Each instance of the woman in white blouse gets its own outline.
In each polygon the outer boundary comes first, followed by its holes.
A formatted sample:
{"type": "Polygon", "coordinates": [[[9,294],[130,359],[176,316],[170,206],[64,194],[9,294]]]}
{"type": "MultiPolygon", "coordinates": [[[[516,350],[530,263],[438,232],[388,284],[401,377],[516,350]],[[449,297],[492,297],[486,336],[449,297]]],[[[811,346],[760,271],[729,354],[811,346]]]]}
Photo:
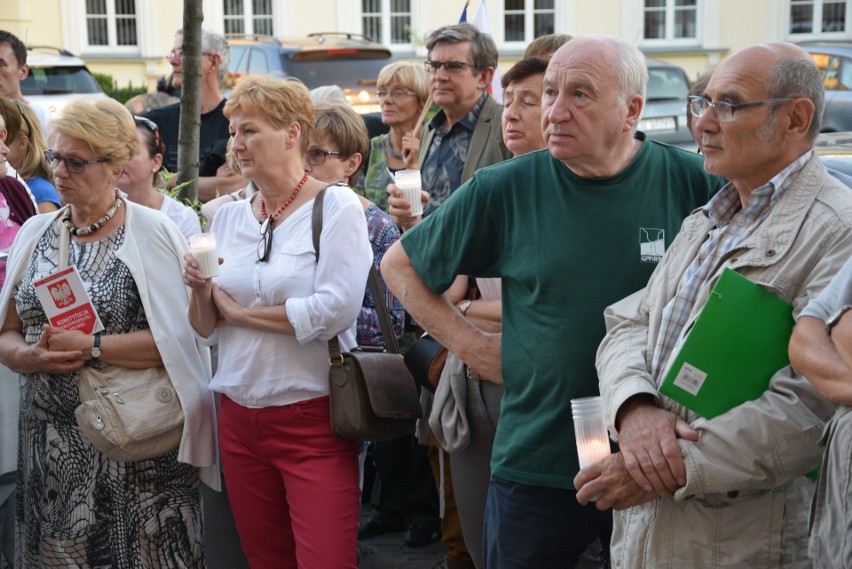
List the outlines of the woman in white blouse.
{"type": "Polygon", "coordinates": [[[355,326],[372,257],[363,210],[352,190],[331,185],[325,192],[319,261],[313,248],[311,222],[314,198],[326,185],[308,176],[302,165],[313,123],[313,106],[307,89],[298,80],[248,76],[239,81],[223,110],[229,119],[233,151],[243,174],[259,192],[250,199],[226,204],[218,212],[210,230],[216,234],[222,274],[206,281],[191,253],[186,256],[184,282],[193,289],[189,317],[197,333],[219,344],[219,365],[210,387],[222,395],[218,424],[224,476],[243,550],[253,568],[329,567],[355,569],[359,514],[358,443],[335,438],[330,429],[328,394],[328,340],[337,335],[344,350],[355,346],[355,326]]]}

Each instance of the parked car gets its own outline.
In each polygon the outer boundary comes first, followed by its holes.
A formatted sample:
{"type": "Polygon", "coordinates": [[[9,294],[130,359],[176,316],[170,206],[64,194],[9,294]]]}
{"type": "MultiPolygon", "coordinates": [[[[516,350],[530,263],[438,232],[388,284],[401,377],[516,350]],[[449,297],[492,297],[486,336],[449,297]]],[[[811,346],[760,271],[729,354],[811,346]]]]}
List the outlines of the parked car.
{"type": "Polygon", "coordinates": [[[825,165],[834,176],[852,188],[852,132],[827,132],[819,135],[814,145],[814,150],[821,158],[825,165]]]}
{"type": "Polygon", "coordinates": [[[649,75],[645,104],[638,128],[652,139],[674,145],[694,147],[694,140],[686,124],[686,109],[689,87],[690,85],[685,71],[680,67],[660,60],[648,58],[646,61],[649,75]]]}
{"type": "Polygon", "coordinates": [[[364,36],[347,33],[317,33],[305,36],[276,38],[262,35],[238,36],[228,36],[231,58],[223,89],[227,92],[239,79],[247,74],[264,74],[282,77],[292,76],[301,79],[309,89],[327,85],[337,85],[342,88],[350,105],[361,114],[372,113],[380,111],[376,94],[376,82],[379,71],[394,60],[390,50],[364,36]]]}
{"type": "Polygon", "coordinates": [[[28,46],[27,62],[29,69],[29,74],[21,83],[22,94],[30,104],[39,106],[45,109],[51,117],[56,115],[65,105],[72,96],[79,95],[102,98],[107,96],[103,91],[86,66],[85,62],[64,49],[44,46],[28,46]]]}
{"type": "Polygon", "coordinates": [[[822,77],[825,90],[825,107],[821,132],[829,132],[852,131],[852,84],[852,42],[833,42],[831,43],[807,43],[801,44],[802,48],[809,52],[822,73],[822,77]]]}

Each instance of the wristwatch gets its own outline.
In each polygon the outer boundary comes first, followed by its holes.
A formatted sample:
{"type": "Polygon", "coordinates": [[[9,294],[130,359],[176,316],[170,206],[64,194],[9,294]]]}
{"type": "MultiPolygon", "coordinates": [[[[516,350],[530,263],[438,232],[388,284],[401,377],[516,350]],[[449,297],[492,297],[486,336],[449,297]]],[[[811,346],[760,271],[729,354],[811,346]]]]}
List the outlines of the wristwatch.
{"type": "Polygon", "coordinates": [[[101,336],[99,332],[93,336],[94,340],[92,349],[91,350],[91,355],[92,359],[98,359],[101,355],[101,347],[100,349],[101,341],[101,336]]]}
{"type": "Polygon", "coordinates": [[[467,299],[466,298],[459,306],[459,310],[462,316],[465,316],[466,312],[469,308],[472,302],[471,300],[467,299]]]}
{"type": "Polygon", "coordinates": [[[831,336],[831,331],[834,326],[839,322],[842,317],[852,306],[851,304],[846,304],[837,309],[835,312],[833,312],[825,322],[825,328],[827,335],[831,336]]]}

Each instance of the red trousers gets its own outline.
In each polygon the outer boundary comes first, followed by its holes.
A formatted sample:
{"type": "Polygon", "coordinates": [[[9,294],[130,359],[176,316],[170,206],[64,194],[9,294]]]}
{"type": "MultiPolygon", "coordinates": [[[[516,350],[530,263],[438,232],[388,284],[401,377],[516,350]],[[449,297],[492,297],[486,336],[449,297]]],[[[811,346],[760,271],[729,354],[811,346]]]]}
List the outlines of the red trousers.
{"type": "Polygon", "coordinates": [[[253,569],[357,569],[357,538],[360,502],[358,454],[360,446],[355,442],[338,439],[331,433],[328,398],[324,397],[284,406],[255,409],[243,407],[223,396],[220,404],[219,435],[224,477],[243,552],[253,569]]]}

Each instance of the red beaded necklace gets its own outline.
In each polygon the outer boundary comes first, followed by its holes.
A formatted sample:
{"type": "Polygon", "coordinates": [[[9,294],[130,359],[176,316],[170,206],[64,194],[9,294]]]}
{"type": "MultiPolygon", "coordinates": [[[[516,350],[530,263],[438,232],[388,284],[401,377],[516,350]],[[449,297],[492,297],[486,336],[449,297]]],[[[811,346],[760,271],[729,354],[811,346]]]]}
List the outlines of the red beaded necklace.
{"type": "Polygon", "coordinates": [[[291,194],[288,200],[282,205],[278,209],[274,214],[268,215],[265,207],[265,203],[261,195],[260,207],[262,216],[265,220],[274,220],[292,203],[307,180],[309,175],[306,171],[303,177],[291,194]]]}

